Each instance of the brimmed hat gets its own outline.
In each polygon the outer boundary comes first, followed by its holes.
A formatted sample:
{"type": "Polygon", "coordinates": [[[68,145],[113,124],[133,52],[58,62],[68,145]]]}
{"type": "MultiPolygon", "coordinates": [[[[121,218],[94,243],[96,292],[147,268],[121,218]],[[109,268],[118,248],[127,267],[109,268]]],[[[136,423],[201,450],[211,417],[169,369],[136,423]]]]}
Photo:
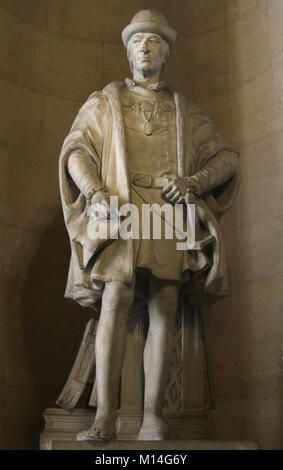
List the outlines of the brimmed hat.
{"type": "Polygon", "coordinates": [[[139,32],[148,32],[155,33],[159,35],[165,40],[166,40],[170,47],[172,47],[176,39],[177,35],[176,31],[170,27],[169,28],[168,22],[165,17],[161,14],[155,11],[151,10],[142,10],[137,13],[133,17],[130,24],[123,29],[122,34],[122,39],[126,48],[130,38],[135,34],[139,32]]]}

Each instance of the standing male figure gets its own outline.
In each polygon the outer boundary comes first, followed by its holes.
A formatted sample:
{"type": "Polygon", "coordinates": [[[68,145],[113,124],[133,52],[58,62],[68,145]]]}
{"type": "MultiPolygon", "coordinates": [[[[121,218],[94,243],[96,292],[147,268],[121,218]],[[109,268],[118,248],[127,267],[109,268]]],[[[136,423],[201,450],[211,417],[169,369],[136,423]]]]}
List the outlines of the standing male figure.
{"type": "Polygon", "coordinates": [[[96,309],[100,314],[96,337],[96,375],[98,406],[95,421],[90,429],[79,434],[77,438],[83,440],[114,438],[120,379],[126,340],[127,322],[135,297],[143,297],[149,313],[149,326],[144,353],[144,368],[145,382],[143,422],[139,434],[141,440],[166,439],[167,428],[162,418],[162,406],[174,342],[176,315],[181,294],[199,289],[203,295],[214,299],[227,294],[225,255],[217,220],[233,203],[238,187],[238,155],[219,135],[210,119],[193,104],[160,80],[160,75],[176,38],[176,33],[161,14],[150,10],[142,10],[136,14],[121,35],[127,51],[133,78],[107,85],[102,92],[94,92],[80,110],[64,143],[60,158],[60,185],[65,222],[69,233],[72,251],[66,295],[83,305],[96,309]],[[89,206],[99,203],[108,208],[109,196],[118,196],[119,206],[131,202],[141,209],[143,203],[163,205],[165,201],[173,205],[183,203],[188,190],[197,198],[198,239],[211,241],[199,250],[177,251],[175,239],[116,239],[103,242],[89,238],[89,206]]]}

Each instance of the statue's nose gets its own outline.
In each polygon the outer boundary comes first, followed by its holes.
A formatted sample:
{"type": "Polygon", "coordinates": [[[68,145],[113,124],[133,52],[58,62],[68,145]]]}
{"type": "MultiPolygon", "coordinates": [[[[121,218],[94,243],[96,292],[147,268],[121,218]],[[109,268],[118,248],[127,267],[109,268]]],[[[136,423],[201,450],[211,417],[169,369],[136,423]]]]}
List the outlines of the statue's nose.
{"type": "Polygon", "coordinates": [[[142,44],[142,50],[144,53],[148,53],[149,52],[148,45],[147,41],[144,41],[142,44]]]}

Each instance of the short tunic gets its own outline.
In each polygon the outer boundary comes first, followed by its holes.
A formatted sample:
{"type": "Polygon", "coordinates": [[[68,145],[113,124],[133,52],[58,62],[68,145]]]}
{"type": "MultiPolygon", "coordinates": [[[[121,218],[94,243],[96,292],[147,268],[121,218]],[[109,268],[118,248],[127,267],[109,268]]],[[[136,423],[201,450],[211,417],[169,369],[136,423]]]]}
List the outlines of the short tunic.
{"type": "MultiPolygon", "coordinates": [[[[151,90],[136,86],[130,88],[124,87],[121,96],[124,117],[127,136],[128,154],[129,160],[128,164],[131,175],[138,173],[159,177],[169,174],[177,175],[176,113],[174,100],[170,93],[165,89],[158,91],[151,90]],[[151,125],[153,130],[152,135],[146,135],[145,130],[151,125]]],[[[178,240],[173,229],[173,239],[165,239],[165,219],[161,216],[161,239],[152,239],[152,233],[150,239],[142,239],[142,204],[152,204],[156,203],[162,206],[167,203],[161,196],[161,189],[141,187],[131,183],[131,202],[139,208],[139,239],[134,239],[135,269],[144,268],[149,269],[156,278],[179,281],[188,280],[193,272],[201,272],[209,267],[208,256],[203,252],[177,250],[176,244],[182,240],[178,240]]]]}

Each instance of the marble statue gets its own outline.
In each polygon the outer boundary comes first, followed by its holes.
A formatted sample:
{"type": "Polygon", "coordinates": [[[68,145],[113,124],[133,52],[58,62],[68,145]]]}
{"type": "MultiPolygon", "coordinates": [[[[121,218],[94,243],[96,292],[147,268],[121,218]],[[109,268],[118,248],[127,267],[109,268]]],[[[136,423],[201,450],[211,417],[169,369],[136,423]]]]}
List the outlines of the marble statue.
{"type": "MultiPolygon", "coordinates": [[[[100,313],[95,345],[96,361],[97,411],[95,421],[89,429],[78,434],[77,440],[115,439],[119,387],[127,327],[127,319],[138,296],[148,306],[149,326],[144,352],[144,403],[143,420],[138,436],[140,440],[166,440],[168,429],[162,417],[162,404],[174,342],[176,312],[185,295],[190,298],[202,296],[212,302],[226,295],[228,289],[224,246],[218,222],[220,218],[232,205],[237,193],[239,182],[239,156],[218,132],[210,118],[195,105],[160,79],[161,73],[178,34],[171,28],[163,15],[151,10],[141,10],[122,31],[122,40],[127,51],[132,77],[122,82],[109,83],[102,91],[95,91],[81,108],[63,145],[60,160],[60,186],[64,216],[71,243],[71,259],[65,296],[100,313]],[[196,249],[191,245],[179,251],[176,247],[178,237],[145,238],[141,237],[141,214],[143,204],[167,204],[171,207],[188,203],[195,203],[196,230],[195,237],[196,249]],[[139,237],[106,236],[92,237],[90,207],[105,208],[104,224],[109,218],[110,196],[118,198],[118,211],[125,204],[130,203],[138,209],[139,237]]],[[[161,229],[165,227],[167,218],[160,215],[161,229]]]]}

